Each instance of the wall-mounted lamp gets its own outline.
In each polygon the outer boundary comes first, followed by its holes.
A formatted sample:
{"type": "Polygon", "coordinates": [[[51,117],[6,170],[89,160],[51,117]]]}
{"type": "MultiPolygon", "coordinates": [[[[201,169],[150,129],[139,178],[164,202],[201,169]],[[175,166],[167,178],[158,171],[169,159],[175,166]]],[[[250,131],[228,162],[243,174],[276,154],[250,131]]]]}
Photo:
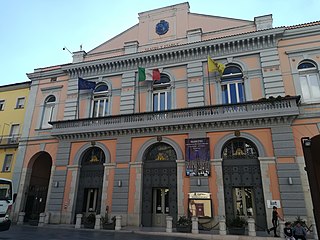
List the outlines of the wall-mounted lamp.
{"type": "Polygon", "coordinates": [[[201,186],[201,179],[199,177],[197,180],[197,186],[201,186]]]}
{"type": "Polygon", "coordinates": [[[72,56],[73,54],[65,45],[65,48],[64,46],[62,50],[63,50],[66,51],[64,50],[68,51],[72,56]]]}
{"type": "Polygon", "coordinates": [[[306,140],[305,139],[304,144],[306,147],[310,147],[311,145],[311,140],[306,140]]]}
{"type": "Polygon", "coordinates": [[[291,185],[293,184],[293,181],[291,177],[288,177],[288,184],[291,185]]]}
{"type": "Polygon", "coordinates": [[[55,182],[54,183],[54,187],[57,188],[59,187],[59,182],[57,181],[55,182]]]}
{"type": "Polygon", "coordinates": [[[118,182],[118,187],[122,187],[122,181],[120,179],[118,182]]]}
{"type": "Polygon", "coordinates": [[[311,141],[309,137],[306,137],[301,139],[304,146],[306,147],[310,147],[311,145],[311,141]]]}

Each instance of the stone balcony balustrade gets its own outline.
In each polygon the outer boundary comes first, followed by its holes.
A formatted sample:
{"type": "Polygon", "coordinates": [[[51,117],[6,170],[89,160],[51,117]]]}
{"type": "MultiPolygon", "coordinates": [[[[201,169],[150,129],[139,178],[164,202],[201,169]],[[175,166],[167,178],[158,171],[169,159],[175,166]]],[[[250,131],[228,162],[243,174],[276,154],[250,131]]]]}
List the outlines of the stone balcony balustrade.
{"type": "Polygon", "coordinates": [[[77,137],[77,138],[88,137],[88,133],[91,137],[106,136],[110,136],[128,134],[151,133],[169,131],[186,130],[190,128],[212,128],[223,129],[246,128],[256,126],[272,125],[292,121],[299,113],[298,105],[300,97],[278,97],[235,104],[206,106],[155,112],[149,112],[110,116],[105,117],[70,120],[51,122],[52,126],[51,135],[62,138],[77,137]]]}

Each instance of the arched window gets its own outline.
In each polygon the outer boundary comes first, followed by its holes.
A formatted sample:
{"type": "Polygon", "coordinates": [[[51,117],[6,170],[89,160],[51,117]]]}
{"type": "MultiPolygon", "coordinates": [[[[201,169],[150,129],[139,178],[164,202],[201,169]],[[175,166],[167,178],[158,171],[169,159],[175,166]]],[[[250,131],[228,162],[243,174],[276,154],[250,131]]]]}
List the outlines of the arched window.
{"type": "Polygon", "coordinates": [[[312,62],[308,60],[306,60],[301,62],[298,66],[299,77],[301,89],[302,96],[304,102],[319,101],[320,99],[320,91],[319,76],[317,66],[312,62]]]}
{"type": "Polygon", "coordinates": [[[244,91],[243,78],[243,74],[241,68],[237,65],[230,64],[232,65],[227,65],[225,69],[221,78],[222,98],[222,103],[225,104],[232,104],[242,102],[246,101],[245,100],[244,91]]]}
{"type": "Polygon", "coordinates": [[[144,158],[145,161],[161,161],[176,160],[177,158],[177,156],[175,150],[169,145],[165,143],[156,143],[149,147],[149,148],[147,151],[147,153],[144,158]]]}
{"type": "Polygon", "coordinates": [[[241,158],[242,159],[247,158],[245,159],[252,158],[257,158],[258,156],[258,152],[254,144],[250,141],[246,139],[242,138],[235,138],[226,143],[222,151],[222,158],[225,159],[237,159],[241,158]]]}
{"type": "Polygon", "coordinates": [[[44,109],[43,113],[42,120],[41,128],[53,128],[51,127],[53,126],[48,123],[53,120],[54,106],[55,108],[56,101],[56,97],[52,95],[51,95],[47,97],[44,104],[44,109]]]}
{"type": "Polygon", "coordinates": [[[104,83],[97,85],[93,92],[92,109],[91,116],[94,117],[101,117],[109,115],[109,91],[108,86],[104,83]]]}
{"type": "Polygon", "coordinates": [[[172,100],[171,93],[170,89],[171,85],[169,76],[165,74],[161,74],[160,80],[157,80],[153,82],[153,111],[158,111],[169,110],[172,108],[171,103],[172,100]]]}

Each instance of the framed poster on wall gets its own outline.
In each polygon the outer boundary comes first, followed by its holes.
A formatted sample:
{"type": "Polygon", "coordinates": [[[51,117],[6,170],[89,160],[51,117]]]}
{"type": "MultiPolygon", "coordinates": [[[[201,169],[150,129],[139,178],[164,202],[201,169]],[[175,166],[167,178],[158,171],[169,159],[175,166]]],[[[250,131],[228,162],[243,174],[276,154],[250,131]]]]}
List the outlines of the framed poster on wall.
{"type": "Polygon", "coordinates": [[[188,206],[189,214],[191,217],[195,217],[204,218],[204,217],[208,218],[212,218],[212,208],[211,195],[210,193],[200,192],[196,192],[194,193],[189,193],[188,200],[188,206]]]}
{"type": "Polygon", "coordinates": [[[210,159],[209,142],[209,138],[194,138],[190,139],[185,139],[186,164],[186,175],[189,176],[209,176],[210,174],[210,159]]]}

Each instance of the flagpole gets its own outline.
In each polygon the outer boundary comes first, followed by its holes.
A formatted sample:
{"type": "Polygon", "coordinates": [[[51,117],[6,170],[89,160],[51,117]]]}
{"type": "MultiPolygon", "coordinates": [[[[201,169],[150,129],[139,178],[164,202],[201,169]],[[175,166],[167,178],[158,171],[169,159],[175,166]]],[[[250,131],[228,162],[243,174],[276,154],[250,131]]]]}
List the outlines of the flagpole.
{"type": "Polygon", "coordinates": [[[139,66],[138,68],[138,113],[140,113],[140,88],[139,73],[139,66]]]}
{"type": "Polygon", "coordinates": [[[79,100],[80,102],[79,97],[80,93],[79,88],[79,76],[77,76],[77,85],[78,89],[77,100],[77,116],[76,116],[78,120],[79,118],[79,108],[80,104],[79,100]]]}
{"type": "Polygon", "coordinates": [[[208,82],[209,88],[209,105],[211,106],[212,105],[211,100],[211,87],[209,73],[210,73],[209,70],[209,62],[207,65],[208,82]]]}

